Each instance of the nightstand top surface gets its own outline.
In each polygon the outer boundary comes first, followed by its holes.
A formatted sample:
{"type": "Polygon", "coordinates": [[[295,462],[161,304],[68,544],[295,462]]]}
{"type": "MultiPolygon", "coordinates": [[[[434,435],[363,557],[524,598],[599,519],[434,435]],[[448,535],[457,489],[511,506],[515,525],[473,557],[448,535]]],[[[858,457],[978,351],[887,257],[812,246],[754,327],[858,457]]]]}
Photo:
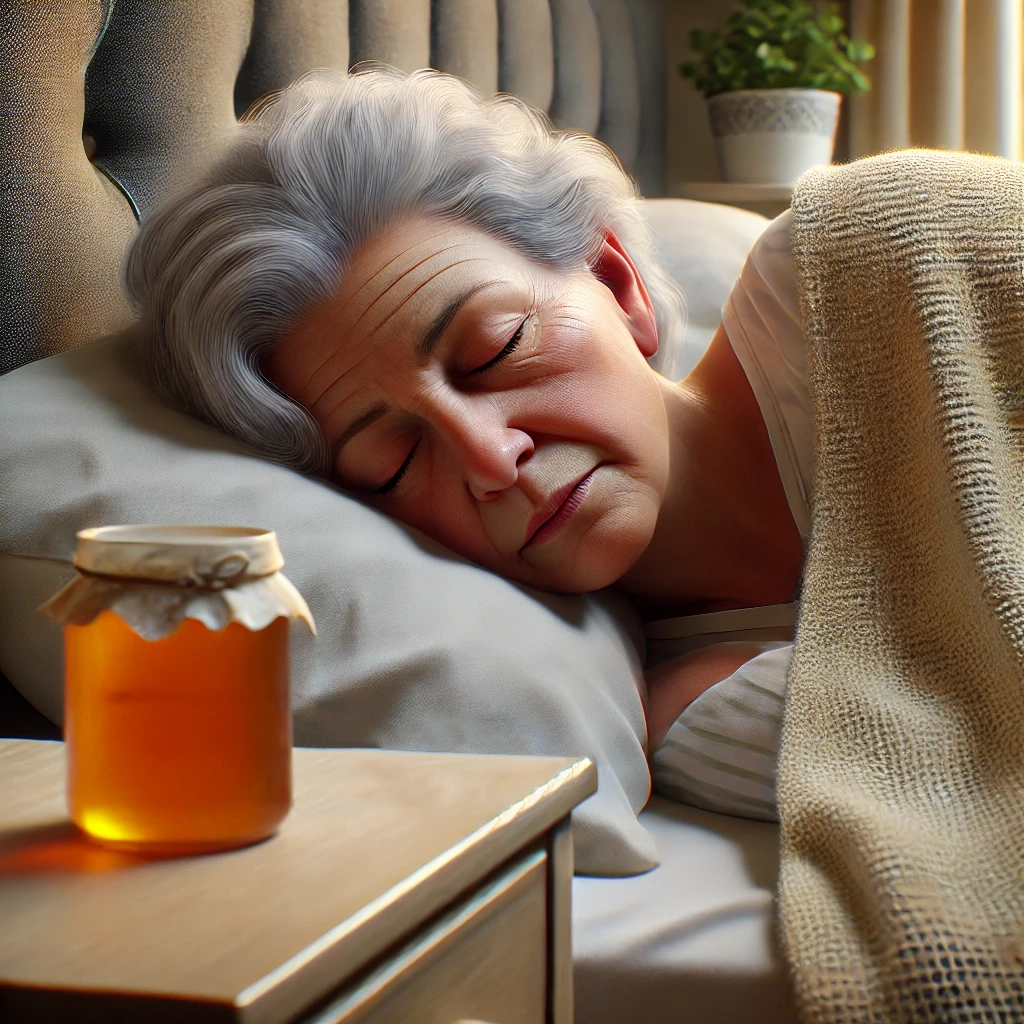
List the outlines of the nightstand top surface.
{"type": "Polygon", "coordinates": [[[157,860],[97,848],[77,833],[64,810],[64,744],[0,739],[0,985],[165,995],[236,1008],[238,1019],[258,1021],[282,1018],[362,967],[563,818],[596,788],[596,768],[588,760],[345,749],[297,749],[294,753],[294,806],[275,837],[257,846],[210,856],[157,860]]]}

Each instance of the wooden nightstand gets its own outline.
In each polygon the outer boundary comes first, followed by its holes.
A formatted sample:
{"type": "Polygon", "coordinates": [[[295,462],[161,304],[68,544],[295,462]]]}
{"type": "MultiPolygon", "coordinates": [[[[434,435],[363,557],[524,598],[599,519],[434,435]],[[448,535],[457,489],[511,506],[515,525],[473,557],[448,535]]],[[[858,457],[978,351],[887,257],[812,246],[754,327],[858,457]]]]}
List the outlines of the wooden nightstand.
{"type": "Polygon", "coordinates": [[[569,811],[596,788],[596,770],[590,760],[304,749],[294,751],[295,803],[279,834],[261,845],[212,856],[161,861],[104,850],[84,840],[68,821],[64,806],[64,745],[38,741],[0,740],[0,1021],[120,1021],[273,1024],[284,1021],[454,1024],[469,1019],[500,1024],[572,1024],[570,898],[573,867],[569,811]]]}

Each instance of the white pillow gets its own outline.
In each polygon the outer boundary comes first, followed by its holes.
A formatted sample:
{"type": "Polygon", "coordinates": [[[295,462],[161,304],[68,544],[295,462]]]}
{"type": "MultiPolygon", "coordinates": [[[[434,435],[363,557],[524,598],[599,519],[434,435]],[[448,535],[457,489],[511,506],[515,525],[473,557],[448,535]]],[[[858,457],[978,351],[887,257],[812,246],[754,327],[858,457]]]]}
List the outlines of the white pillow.
{"type": "Polygon", "coordinates": [[[629,875],[658,863],[653,843],[634,817],[649,797],[649,775],[643,751],[642,640],[633,610],[610,594],[562,598],[533,592],[481,569],[332,488],[260,459],[217,430],[164,406],[132,372],[130,333],[24,366],[0,379],[0,553],[0,669],[41,712],[59,722],[62,709],[62,648],[59,627],[34,609],[67,578],[77,529],[106,524],[166,522],[256,525],[276,530],[285,558],[285,573],[306,597],[319,627],[315,640],[303,628],[293,631],[293,705],[298,746],[369,746],[427,750],[592,756],[599,767],[599,791],[573,815],[579,872],[629,875]]]}

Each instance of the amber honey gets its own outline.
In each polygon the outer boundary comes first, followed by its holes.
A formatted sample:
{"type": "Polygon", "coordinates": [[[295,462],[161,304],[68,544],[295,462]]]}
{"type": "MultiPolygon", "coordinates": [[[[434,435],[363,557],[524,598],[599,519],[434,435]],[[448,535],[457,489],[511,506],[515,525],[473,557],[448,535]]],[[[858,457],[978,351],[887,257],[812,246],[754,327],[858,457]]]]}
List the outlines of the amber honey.
{"type": "Polygon", "coordinates": [[[157,852],[199,852],[248,844],[270,836],[287,813],[291,800],[291,725],[288,694],[288,617],[278,617],[262,630],[252,631],[236,621],[217,632],[188,617],[174,632],[160,640],[146,641],[111,610],[105,610],[86,626],[65,626],[65,733],[68,761],[68,806],[74,822],[93,838],[109,846],[157,852]]]}

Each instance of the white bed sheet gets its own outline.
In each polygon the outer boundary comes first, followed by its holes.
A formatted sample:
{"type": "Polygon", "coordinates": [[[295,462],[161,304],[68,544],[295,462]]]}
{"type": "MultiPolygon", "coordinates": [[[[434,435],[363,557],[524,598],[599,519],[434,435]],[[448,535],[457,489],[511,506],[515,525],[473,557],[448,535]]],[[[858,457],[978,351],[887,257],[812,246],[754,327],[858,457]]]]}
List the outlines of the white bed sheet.
{"type": "Polygon", "coordinates": [[[778,826],[720,815],[654,797],[640,816],[658,846],[662,865],[647,874],[625,878],[576,877],[573,884],[573,927],[576,1024],[651,1024],[686,1020],[687,1024],[797,1024],[797,1017],[786,966],[775,937],[774,892],[778,869],[778,826]]]}

